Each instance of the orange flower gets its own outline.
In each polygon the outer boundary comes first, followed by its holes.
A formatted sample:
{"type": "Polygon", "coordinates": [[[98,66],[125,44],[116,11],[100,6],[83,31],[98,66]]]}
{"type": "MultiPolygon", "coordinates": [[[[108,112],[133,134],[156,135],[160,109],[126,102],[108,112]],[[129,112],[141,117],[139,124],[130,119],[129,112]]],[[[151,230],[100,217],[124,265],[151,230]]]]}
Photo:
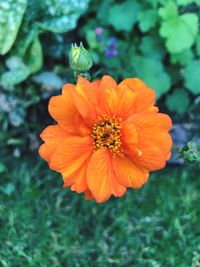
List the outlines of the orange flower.
{"type": "Polygon", "coordinates": [[[53,118],[57,121],[57,125],[53,125],[49,126],[42,132],[41,137],[45,143],[41,145],[39,152],[40,156],[48,162],[50,168],[61,173],[64,181],[64,187],[71,186],[71,190],[80,193],[84,192],[86,200],[95,198],[98,203],[103,202],[109,199],[112,194],[116,197],[120,197],[124,195],[127,187],[139,188],[148,180],[149,172],[163,168],[171,155],[170,151],[172,144],[172,139],[168,132],[172,126],[171,119],[166,115],[158,112],[158,108],[154,106],[155,100],[155,94],[153,90],[148,88],[140,79],[134,78],[130,78],[123,80],[119,85],[109,76],[104,76],[101,80],[90,82],[81,77],[78,80],[77,85],[67,84],[63,86],[62,95],[51,97],[49,104],[49,112],[53,118]]]}

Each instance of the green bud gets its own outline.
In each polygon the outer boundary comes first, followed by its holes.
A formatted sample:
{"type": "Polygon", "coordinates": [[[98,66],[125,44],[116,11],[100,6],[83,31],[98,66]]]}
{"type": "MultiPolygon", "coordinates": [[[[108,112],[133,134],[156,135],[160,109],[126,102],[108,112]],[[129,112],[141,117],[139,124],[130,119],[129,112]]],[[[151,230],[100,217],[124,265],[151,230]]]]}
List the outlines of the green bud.
{"type": "Polygon", "coordinates": [[[77,72],[86,72],[92,67],[93,63],[92,57],[91,56],[89,52],[84,48],[82,43],[80,43],[80,46],[77,46],[76,43],[74,44],[72,44],[71,50],[69,56],[69,60],[71,69],[77,72]]]}

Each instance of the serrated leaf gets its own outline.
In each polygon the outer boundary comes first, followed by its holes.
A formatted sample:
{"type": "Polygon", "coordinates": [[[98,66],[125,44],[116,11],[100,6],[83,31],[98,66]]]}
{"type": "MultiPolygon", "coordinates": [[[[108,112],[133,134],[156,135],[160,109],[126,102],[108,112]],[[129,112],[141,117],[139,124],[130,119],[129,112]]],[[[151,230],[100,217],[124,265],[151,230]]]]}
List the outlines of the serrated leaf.
{"type": "Polygon", "coordinates": [[[56,0],[58,1],[52,0],[46,0],[42,1],[42,9],[44,13],[42,21],[40,17],[40,21],[38,24],[42,29],[58,33],[62,33],[66,32],[75,28],[76,26],[77,21],[82,14],[87,10],[89,2],[89,0],[56,0]]]}
{"type": "Polygon", "coordinates": [[[27,0],[3,0],[5,1],[0,1],[0,53],[1,55],[5,55],[11,48],[14,43],[17,36],[18,31],[22,21],[24,13],[26,9],[27,4],[27,0]]]}
{"type": "Polygon", "coordinates": [[[148,31],[155,26],[158,19],[157,11],[153,9],[151,10],[146,10],[140,13],[138,17],[139,22],[139,26],[142,32],[146,32],[148,31]]]}
{"type": "Polygon", "coordinates": [[[134,64],[134,69],[136,73],[137,77],[142,78],[148,86],[155,90],[157,98],[159,98],[170,89],[171,83],[169,75],[165,72],[164,68],[160,61],[151,58],[135,57],[134,64]]]}
{"type": "Polygon", "coordinates": [[[140,5],[134,0],[128,0],[121,4],[117,4],[110,8],[109,15],[109,21],[108,19],[109,24],[113,26],[117,31],[121,31],[122,30],[130,32],[134,24],[136,23],[140,9],[140,5]]]}
{"type": "Polygon", "coordinates": [[[199,60],[195,60],[188,64],[187,66],[184,70],[183,72],[183,76],[185,81],[185,86],[194,94],[199,94],[200,92],[200,62],[199,60]]]}
{"type": "Polygon", "coordinates": [[[167,96],[166,100],[166,104],[169,110],[173,112],[175,112],[179,114],[183,114],[187,111],[190,101],[188,92],[183,89],[176,89],[173,93],[167,96]]]}
{"type": "Polygon", "coordinates": [[[161,23],[161,27],[159,32],[162,37],[166,38],[166,46],[169,52],[172,53],[178,53],[182,51],[190,48],[193,44],[198,31],[198,19],[197,15],[188,13],[180,16],[170,18],[166,20],[161,23]]]}
{"type": "Polygon", "coordinates": [[[35,73],[40,70],[43,64],[43,57],[41,44],[38,37],[36,37],[32,44],[30,46],[26,54],[25,58],[25,62],[29,67],[31,71],[31,73],[35,73]]]}
{"type": "Polygon", "coordinates": [[[189,64],[192,61],[194,57],[193,53],[191,49],[186,49],[188,50],[185,50],[179,53],[173,54],[171,54],[171,61],[174,65],[175,64],[177,63],[181,65],[185,65],[189,64]]]}

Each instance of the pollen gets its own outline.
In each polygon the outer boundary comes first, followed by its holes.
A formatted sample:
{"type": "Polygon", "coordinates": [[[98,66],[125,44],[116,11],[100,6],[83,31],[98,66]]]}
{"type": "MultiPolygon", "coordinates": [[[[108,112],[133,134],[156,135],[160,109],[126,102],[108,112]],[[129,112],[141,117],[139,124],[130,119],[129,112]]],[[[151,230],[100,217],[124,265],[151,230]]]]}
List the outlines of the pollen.
{"type": "Polygon", "coordinates": [[[121,136],[120,129],[121,131],[120,119],[113,117],[112,118],[105,116],[101,116],[98,122],[93,126],[91,136],[93,137],[94,141],[93,140],[94,150],[95,150],[99,149],[103,147],[107,147],[113,154],[113,156],[117,155],[122,153],[121,146],[121,142],[120,138],[121,136]]]}

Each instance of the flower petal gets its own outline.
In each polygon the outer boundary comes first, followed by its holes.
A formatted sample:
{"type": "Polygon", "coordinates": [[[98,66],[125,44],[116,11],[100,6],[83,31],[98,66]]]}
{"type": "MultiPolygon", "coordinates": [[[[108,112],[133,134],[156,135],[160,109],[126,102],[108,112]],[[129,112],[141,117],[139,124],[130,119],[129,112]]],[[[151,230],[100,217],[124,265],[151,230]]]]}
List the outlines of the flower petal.
{"type": "Polygon", "coordinates": [[[68,134],[57,125],[50,125],[44,130],[43,131],[40,136],[43,141],[45,141],[45,144],[41,145],[38,152],[43,159],[49,162],[51,157],[51,156],[57,147],[59,145],[60,145],[63,140],[68,137],[68,134]]]}
{"type": "Polygon", "coordinates": [[[107,75],[104,75],[102,79],[100,85],[101,96],[100,99],[101,112],[104,116],[104,114],[111,115],[116,114],[117,112],[118,97],[117,92],[117,84],[113,78],[107,75]]]}
{"type": "Polygon", "coordinates": [[[86,176],[87,166],[88,163],[86,161],[74,174],[69,176],[70,177],[65,177],[63,178],[65,183],[69,180],[71,180],[71,177],[74,177],[73,184],[71,188],[72,191],[76,191],[77,193],[81,193],[87,190],[88,188],[86,176]]]}
{"type": "Polygon", "coordinates": [[[63,87],[63,95],[57,96],[52,97],[49,102],[49,112],[54,119],[58,122],[59,126],[69,133],[72,134],[83,135],[88,134],[89,130],[83,122],[82,119],[75,106],[72,98],[70,92],[74,90],[74,86],[69,84],[68,84],[63,87]]]}
{"type": "Polygon", "coordinates": [[[100,81],[98,81],[90,82],[83,78],[84,77],[79,76],[77,84],[75,90],[70,91],[77,109],[81,115],[85,120],[88,126],[89,125],[90,126],[96,122],[97,118],[98,99],[97,98],[98,93],[97,93],[99,86],[100,81]]]}
{"type": "Polygon", "coordinates": [[[128,88],[125,90],[129,90],[128,89],[135,93],[135,100],[131,110],[130,110],[128,115],[136,113],[147,112],[151,113],[158,112],[158,108],[154,106],[156,98],[156,96],[155,91],[147,87],[147,85],[141,80],[137,78],[128,78],[124,80],[119,84],[119,87],[125,88],[128,88]]]}
{"type": "Polygon", "coordinates": [[[135,164],[129,159],[125,157],[117,157],[113,159],[113,165],[116,176],[119,183],[127,187],[139,188],[145,183],[146,183],[148,178],[149,172],[143,168],[139,167],[135,164]]]}
{"type": "Polygon", "coordinates": [[[143,142],[137,144],[137,146],[134,151],[133,149],[128,153],[132,161],[139,166],[143,167],[144,168],[149,171],[153,171],[164,168],[166,164],[166,157],[165,155],[158,146],[156,146],[153,142],[144,140],[143,142]]]}
{"type": "Polygon", "coordinates": [[[91,156],[93,147],[92,146],[92,139],[88,137],[69,136],[71,137],[66,138],[62,143],[54,152],[51,158],[50,164],[50,168],[62,173],[63,178],[65,181],[65,177],[69,177],[75,175],[73,174],[81,168],[87,161],[90,156],[91,156]]]}
{"type": "Polygon", "coordinates": [[[106,147],[101,149],[97,150],[92,156],[88,165],[87,174],[87,180],[88,186],[93,195],[97,202],[103,202],[110,198],[112,194],[117,197],[124,195],[126,188],[123,186],[119,184],[113,171],[113,169],[111,157],[109,152],[106,147]]]}
{"type": "Polygon", "coordinates": [[[146,129],[150,134],[155,133],[155,130],[164,130],[168,131],[170,130],[172,126],[172,122],[169,116],[165,114],[160,113],[157,113],[153,114],[136,114],[132,116],[128,119],[125,121],[128,123],[130,123],[134,125],[134,127],[142,129],[146,129]]]}
{"type": "MultiPolygon", "coordinates": [[[[169,153],[172,146],[172,139],[168,132],[171,128],[172,127],[172,123],[171,119],[166,115],[161,113],[158,113],[154,114],[136,114],[130,117],[129,119],[124,122],[124,125],[125,131],[128,126],[131,130],[131,125],[136,130],[138,138],[138,143],[142,144],[145,141],[149,141],[153,143],[165,154],[167,160],[168,158],[169,160],[170,153],[169,153]]],[[[122,135],[123,141],[125,145],[131,145],[131,137],[130,137],[126,134],[127,135],[122,135]]]]}

